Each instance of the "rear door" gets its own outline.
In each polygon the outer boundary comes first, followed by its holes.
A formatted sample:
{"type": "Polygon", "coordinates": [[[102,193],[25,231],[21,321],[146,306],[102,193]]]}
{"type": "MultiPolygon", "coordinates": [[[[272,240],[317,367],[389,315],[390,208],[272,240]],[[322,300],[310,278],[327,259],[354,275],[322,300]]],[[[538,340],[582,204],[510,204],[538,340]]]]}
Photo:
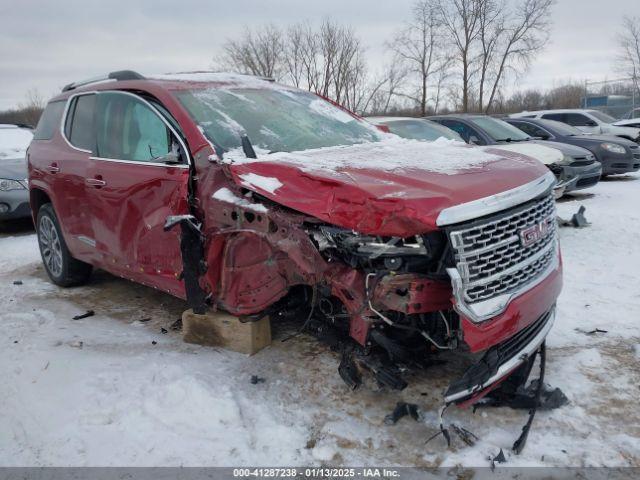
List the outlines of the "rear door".
{"type": "Polygon", "coordinates": [[[94,242],[90,210],[87,206],[86,189],[86,178],[91,156],[95,151],[95,93],[83,93],[72,96],[68,101],[61,132],[66,144],[62,149],[50,148],[44,167],[50,178],[54,207],[64,233],[66,242],[73,256],[84,261],[93,262],[97,259],[94,242]]]}
{"type": "Polygon", "coordinates": [[[182,268],[179,240],[179,228],[169,232],[162,230],[167,216],[188,213],[187,194],[189,155],[185,144],[174,129],[154,106],[130,92],[101,92],[97,95],[96,110],[97,151],[92,158],[88,177],[90,206],[96,245],[105,268],[117,274],[166,291],[179,296],[184,296],[183,282],[178,278],[182,268]]]}

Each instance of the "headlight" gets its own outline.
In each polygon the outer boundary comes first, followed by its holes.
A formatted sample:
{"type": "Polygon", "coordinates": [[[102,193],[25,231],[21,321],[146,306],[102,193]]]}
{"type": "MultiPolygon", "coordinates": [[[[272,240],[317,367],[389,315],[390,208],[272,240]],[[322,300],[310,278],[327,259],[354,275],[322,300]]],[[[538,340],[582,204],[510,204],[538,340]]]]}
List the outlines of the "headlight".
{"type": "Polygon", "coordinates": [[[25,189],[24,185],[18,181],[9,179],[0,179],[0,191],[20,190],[25,189]]]}
{"type": "Polygon", "coordinates": [[[600,145],[602,146],[601,147],[606,150],[613,153],[622,154],[626,153],[626,152],[625,148],[617,144],[609,143],[604,143],[600,145]]]}
{"type": "Polygon", "coordinates": [[[564,154],[562,160],[558,162],[557,163],[557,164],[562,165],[569,165],[573,163],[574,162],[574,158],[566,154],[564,154]]]}

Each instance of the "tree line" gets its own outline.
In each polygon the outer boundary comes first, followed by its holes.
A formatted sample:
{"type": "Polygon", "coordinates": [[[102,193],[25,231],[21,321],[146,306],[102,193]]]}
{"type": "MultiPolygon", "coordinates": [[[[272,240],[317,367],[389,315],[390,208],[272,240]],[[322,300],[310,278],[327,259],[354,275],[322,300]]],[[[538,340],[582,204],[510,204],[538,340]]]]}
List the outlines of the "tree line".
{"type": "MultiPolygon", "coordinates": [[[[367,62],[366,47],[352,28],[328,18],[319,23],[301,22],[282,27],[271,24],[244,28],[235,38],[228,39],[221,47],[221,52],[214,60],[213,68],[267,77],[322,95],[357,113],[423,115],[450,112],[510,113],[525,110],[580,107],[586,90],[583,82],[570,82],[545,90],[533,89],[505,94],[508,82],[521,78],[548,43],[554,0],[415,0],[405,23],[397,29],[385,44],[388,61],[375,72],[367,62]]],[[[631,86],[625,85],[625,90],[634,89],[640,97],[640,17],[624,17],[616,38],[618,46],[615,66],[619,73],[636,80],[631,86]]],[[[17,108],[0,113],[0,123],[21,123],[35,125],[45,103],[36,89],[27,93],[26,101],[17,108]]],[[[611,93],[611,87],[604,86],[601,94],[611,93]]]]}

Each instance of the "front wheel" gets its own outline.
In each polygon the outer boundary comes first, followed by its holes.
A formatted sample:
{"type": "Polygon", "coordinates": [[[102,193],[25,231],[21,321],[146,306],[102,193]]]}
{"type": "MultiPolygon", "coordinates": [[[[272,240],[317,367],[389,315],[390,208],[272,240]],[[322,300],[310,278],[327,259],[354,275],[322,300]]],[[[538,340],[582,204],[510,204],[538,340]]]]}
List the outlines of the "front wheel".
{"type": "Polygon", "coordinates": [[[72,257],[63,238],[57,217],[51,204],[47,203],[40,208],[37,217],[37,233],[39,246],[44,266],[47,273],[52,282],[60,286],[67,287],[86,283],[92,271],[92,266],[72,257]]]}

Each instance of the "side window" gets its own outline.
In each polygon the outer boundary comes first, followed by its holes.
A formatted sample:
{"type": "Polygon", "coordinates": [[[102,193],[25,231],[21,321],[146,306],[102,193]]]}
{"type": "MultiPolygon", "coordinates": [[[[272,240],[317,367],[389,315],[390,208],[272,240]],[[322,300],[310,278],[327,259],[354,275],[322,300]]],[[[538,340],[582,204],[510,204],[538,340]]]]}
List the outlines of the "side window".
{"type": "Polygon", "coordinates": [[[463,123],[458,121],[452,120],[441,120],[442,124],[447,127],[459,134],[463,138],[465,142],[469,143],[470,137],[474,136],[482,142],[482,137],[474,129],[463,123]]]}
{"type": "Polygon", "coordinates": [[[52,138],[56,130],[60,128],[60,123],[66,102],[67,101],[62,100],[60,101],[50,102],[46,107],[42,115],[34,132],[34,140],[48,140],[52,138]]]}
{"type": "Polygon", "coordinates": [[[527,134],[533,137],[549,137],[549,133],[536,126],[528,123],[520,122],[512,124],[527,134]]]}
{"type": "Polygon", "coordinates": [[[575,113],[567,113],[565,123],[574,126],[588,126],[594,122],[584,115],[575,113]]]}
{"type": "Polygon", "coordinates": [[[71,101],[67,115],[65,126],[65,135],[71,144],[75,147],[93,152],[95,151],[96,138],[95,133],[95,114],[96,94],[87,94],[74,97],[71,101]]]}
{"type": "Polygon", "coordinates": [[[545,119],[558,121],[563,123],[567,123],[566,116],[566,114],[562,113],[550,113],[546,114],[543,114],[541,118],[545,119]]]}
{"type": "Polygon", "coordinates": [[[98,94],[97,137],[97,144],[98,156],[105,158],[145,162],[152,162],[166,156],[173,151],[171,132],[159,116],[144,103],[132,95],[114,92],[107,92],[98,94]]]}

